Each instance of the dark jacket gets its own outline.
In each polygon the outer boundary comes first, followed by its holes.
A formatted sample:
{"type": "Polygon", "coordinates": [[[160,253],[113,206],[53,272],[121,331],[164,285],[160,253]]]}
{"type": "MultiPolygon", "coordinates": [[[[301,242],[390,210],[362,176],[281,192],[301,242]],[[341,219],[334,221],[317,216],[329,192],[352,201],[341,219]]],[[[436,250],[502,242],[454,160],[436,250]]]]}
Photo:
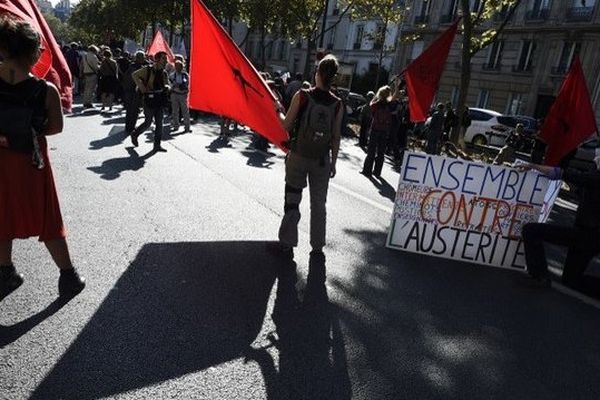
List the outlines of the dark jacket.
{"type": "Polygon", "coordinates": [[[572,170],[564,170],[562,177],[564,181],[577,185],[581,190],[580,202],[576,215],[575,226],[591,229],[600,229],[600,171],[581,172],[572,170]]]}

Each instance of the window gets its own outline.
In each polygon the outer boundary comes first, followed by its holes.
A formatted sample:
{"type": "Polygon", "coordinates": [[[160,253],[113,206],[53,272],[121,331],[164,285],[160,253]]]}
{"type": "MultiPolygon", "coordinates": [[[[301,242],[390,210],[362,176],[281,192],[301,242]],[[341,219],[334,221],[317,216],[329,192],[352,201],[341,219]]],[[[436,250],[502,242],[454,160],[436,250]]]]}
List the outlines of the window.
{"type": "Polygon", "coordinates": [[[335,40],[336,28],[335,26],[330,30],[329,34],[329,38],[327,46],[327,49],[331,50],[334,48],[335,40]]]}
{"type": "Polygon", "coordinates": [[[488,57],[486,65],[485,64],[486,69],[499,69],[504,45],[504,40],[496,40],[489,48],[488,57]]]}
{"type": "Polygon", "coordinates": [[[356,29],[355,39],[354,42],[353,49],[358,50],[361,48],[364,34],[364,25],[358,25],[356,29]]]}
{"type": "Polygon", "coordinates": [[[489,100],[490,92],[486,89],[481,89],[479,92],[477,103],[477,107],[480,108],[487,108],[489,100]]]}
{"type": "Polygon", "coordinates": [[[456,85],[452,89],[451,96],[450,100],[454,108],[455,107],[456,107],[458,103],[460,90],[459,89],[456,85]]]}
{"type": "Polygon", "coordinates": [[[492,119],[494,115],[488,113],[471,109],[469,109],[469,115],[472,121],[488,121],[492,119]]]}
{"type": "Polygon", "coordinates": [[[376,29],[374,40],[373,49],[375,50],[379,50],[383,48],[383,44],[385,33],[385,29],[384,25],[378,25],[376,29]]]}
{"type": "Polygon", "coordinates": [[[421,0],[420,9],[419,7],[420,12],[415,18],[415,24],[420,24],[428,22],[430,11],[431,11],[431,7],[433,0],[421,0]]]}
{"type": "Polygon", "coordinates": [[[516,71],[530,71],[532,67],[532,60],[536,45],[532,40],[523,40],[521,44],[521,49],[519,58],[518,63],[516,66],[516,71]]]}
{"type": "Polygon", "coordinates": [[[555,70],[556,73],[564,73],[569,69],[573,59],[574,55],[579,52],[582,44],[578,42],[564,41],[563,46],[559,60],[555,70]]]}
{"type": "Polygon", "coordinates": [[[424,47],[424,42],[422,41],[415,41],[413,44],[412,50],[411,53],[411,60],[415,60],[423,51],[424,47]]]}
{"type": "Polygon", "coordinates": [[[447,6],[444,10],[444,15],[442,15],[440,23],[448,23],[452,22],[455,18],[457,13],[459,0],[447,0],[446,6],[447,4],[447,6]]]}
{"type": "Polygon", "coordinates": [[[505,111],[505,114],[514,115],[518,115],[523,114],[524,110],[523,109],[524,106],[523,95],[522,93],[511,93],[508,100],[505,111]]]}
{"type": "Polygon", "coordinates": [[[472,12],[476,13],[480,12],[481,9],[484,4],[485,3],[480,0],[470,0],[471,10],[472,12]]]}
{"type": "Polygon", "coordinates": [[[279,53],[279,57],[277,57],[281,60],[283,60],[285,59],[286,49],[286,42],[283,40],[280,41],[279,53]]]}
{"type": "Polygon", "coordinates": [[[595,4],[595,0],[572,0],[570,8],[567,9],[567,20],[572,21],[589,21],[592,17],[594,9],[595,4]]]}

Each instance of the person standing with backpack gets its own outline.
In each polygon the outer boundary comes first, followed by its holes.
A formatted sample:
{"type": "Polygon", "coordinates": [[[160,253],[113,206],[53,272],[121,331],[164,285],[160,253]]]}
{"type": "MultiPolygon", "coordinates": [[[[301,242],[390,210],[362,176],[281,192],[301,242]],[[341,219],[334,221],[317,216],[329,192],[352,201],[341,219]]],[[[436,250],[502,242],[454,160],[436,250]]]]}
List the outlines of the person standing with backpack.
{"type": "Polygon", "coordinates": [[[293,249],[298,243],[298,225],[300,218],[299,208],[302,197],[302,193],[308,182],[311,205],[310,242],[312,249],[311,255],[324,257],[323,248],[326,243],[326,202],[329,180],[335,176],[337,159],[340,145],[342,112],[341,100],[330,92],[331,86],[339,66],[337,59],[329,54],[319,62],[315,76],[316,87],[306,90],[300,90],[293,97],[288,111],[285,117],[281,114],[282,122],[285,128],[291,134],[290,151],[286,158],[285,197],[284,214],[279,231],[279,242],[270,248],[272,253],[288,258],[293,258],[293,249]]]}
{"type": "Polygon", "coordinates": [[[367,155],[361,173],[369,178],[373,175],[379,177],[382,171],[389,132],[392,124],[391,88],[388,86],[382,86],[377,92],[370,104],[372,115],[372,120],[367,151],[367,155]]]}

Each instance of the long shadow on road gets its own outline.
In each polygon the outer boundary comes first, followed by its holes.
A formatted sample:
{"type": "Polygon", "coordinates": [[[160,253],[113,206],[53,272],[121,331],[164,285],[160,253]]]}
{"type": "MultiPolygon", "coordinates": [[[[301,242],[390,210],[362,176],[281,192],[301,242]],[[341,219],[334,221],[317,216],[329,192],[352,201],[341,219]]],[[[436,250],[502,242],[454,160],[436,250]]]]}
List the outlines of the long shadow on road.
{"type": "Polygon", "coordinates": [[[243,356],[260,331],[266,311],[268,301],[276,276],[277,262],[265,255],[265,242],[201,242],[197,243],[155,243],[145,245],[75,341],[50,373],[34,392],[32,399],[93,399],[105,397],[155,384],[201,370],[243,356]]]}
{"type": "Polygon", "coordinates": [[[144,167],[147,159],[155,155],[155,152],[151,151],[141,156],[137,152],[134,147],[128,147],[126,149],[130,156],[111,159],[102,162],[101,166],[89,167],[87,169],[100,175],[102,179],[109,180],[114,180],[120,177],[123,172],[128,171],[136,171],[144,167]]]}
{"type": "Polygon", "coordinates": [[[364,244],[365,257],[357,262],[353,278],[348,281],[331,280],[331,286],[337,294],[336,303],[341,304],[338,314],[346,336],[356,338],[366,355],[362,365],[380,378],[375,382],[365,381],[361,387],[370,399],[600,399],[600,343],[597,339],[600,323],[598,310],[552,290],[538,290],[521,287],[515,281],[517,273],[385,249],[385,235],[378,231],[346,231],[364,244]]]}

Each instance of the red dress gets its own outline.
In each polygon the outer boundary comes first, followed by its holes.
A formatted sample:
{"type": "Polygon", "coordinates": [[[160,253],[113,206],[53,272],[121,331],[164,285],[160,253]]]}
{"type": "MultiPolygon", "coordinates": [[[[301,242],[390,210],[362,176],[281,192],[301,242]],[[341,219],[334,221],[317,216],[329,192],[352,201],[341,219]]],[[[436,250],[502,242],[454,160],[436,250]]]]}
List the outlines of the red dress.
{"type": "MultiPolygon", "coordinates": [[[[39,171],[32,163],[32,155],[16,152],[0,146],[0,242],[15,239],[21,239],[38,236],[40,241],[64,238],[66,233],[61,214],[49,157],[46,138],[41,137],[39,141],[41,153],[44,157],[45,167],[39,171]]],[[[0,80],[0,92],[28,93],[30,85],[36,85],[35,78],[31,78],[13,85],[0,80]]]]}

